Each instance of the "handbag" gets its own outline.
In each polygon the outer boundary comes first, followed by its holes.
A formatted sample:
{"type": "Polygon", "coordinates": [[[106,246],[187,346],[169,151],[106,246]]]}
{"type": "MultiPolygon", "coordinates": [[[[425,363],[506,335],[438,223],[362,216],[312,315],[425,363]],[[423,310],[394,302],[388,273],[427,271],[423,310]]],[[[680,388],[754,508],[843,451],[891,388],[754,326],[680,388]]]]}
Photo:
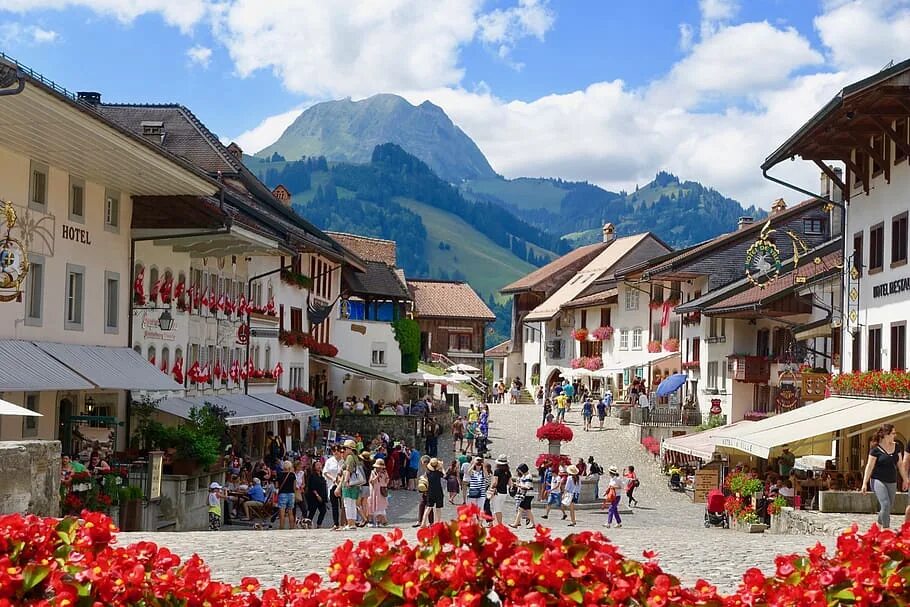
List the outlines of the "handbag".
{"type": "Polygon", "coordinates": [[[366,483],[365,473],[363,467],[357,466],[354,471],[350,476],[348,482],[348,487],[358,487],[366,483]]]}
{"type": "Polygon", "coordinates": [[[388,496],[388,487],[386,486],[379,486],[380,494],[383,498],[388,496]]]}
{"type": "Polygon", "coordinates": [[[492,501],[496,494],[496,491],[494,487],[490,487],[486,493],[486,499],[492,501]]]}
{"type": "Polygon", "coordinates": [[[568,506],[572,504],[574,496],[574,494],[569,492],[565,492],[562,496],[561,501],[562,506],[568,506]]]}

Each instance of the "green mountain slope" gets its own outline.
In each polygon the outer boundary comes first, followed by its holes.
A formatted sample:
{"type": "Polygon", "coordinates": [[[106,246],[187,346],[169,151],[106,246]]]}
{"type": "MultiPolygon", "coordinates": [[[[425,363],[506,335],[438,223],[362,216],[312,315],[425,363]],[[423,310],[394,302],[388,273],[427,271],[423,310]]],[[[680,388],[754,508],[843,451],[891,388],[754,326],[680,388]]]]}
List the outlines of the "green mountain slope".
{"type": "Polygon", "coordinates": [[[347,99],[317,104],[304,111],[285,131],[277,141],[256,154],[259,158],[270,158],[276,153],[289,160],[295,160],[305,156],[311,157],[324,156],[329,160],[361,164],[369,162],[375,146],[389,142],[395,143],[427,164],[438,175],[451,183],[467,179],[488,179],[497,177],[484,155],[473,141],[453,123],[441,108],[427,101],[415,106],[397,95],[379,94],[357,102],[347,99]]]}

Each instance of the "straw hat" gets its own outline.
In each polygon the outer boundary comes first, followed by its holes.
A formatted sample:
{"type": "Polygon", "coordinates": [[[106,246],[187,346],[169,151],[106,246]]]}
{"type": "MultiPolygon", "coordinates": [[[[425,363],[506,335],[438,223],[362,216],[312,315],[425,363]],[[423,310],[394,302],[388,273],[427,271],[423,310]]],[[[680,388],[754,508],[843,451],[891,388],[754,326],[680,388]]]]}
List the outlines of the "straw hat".
{"type": "Polygon", "coordinates": [[[506,455],[504,454],[500,454],[495,463],[498,465],[507,465],[508,463],[508,459],[506,455]]]}
{"type": "Polygon", "coordinates": [[[351,439],[348,439],[343,442],[343,447],[345,448],[356,449],[357,445],[355,441],[351,439]]]}
{"type": "Polygon", "coordinates": [[[578,468],[574,465],[569,465],[566,470],[567,474],[574,476],[579,474],[578,468]]]}
{"type": "Polygon", "coordinates": [[[210,490],[220,490],[222,487],[219,483],[215,482],[212,482],[209,487],[210,490]]]}
{"type": "Polygon", "coordinates": [[[441,471],[443,466],[440,460],[436,458],[432,458],[427,465],[428,469],[436,470],[441,471]]]}
{"type": "Polygon", "coordinates": [[[360,458],[363,460],[368,462],[372,460],[372,453],[369,451],[365,450],[360,454],[360,458]]]}
{"type": "Polygon", "coordinates": [[[373,464],[374,468],[382,468],[382,469],[386,468],[386,464],[384,459],[382,458],[377,458],[373,464]]]}
{"type": "Polygon", "coordinates": [[[609,467],[609,473],[614,475],[618,475],[619,473],[617,466],[613,465],[609,467]]]}

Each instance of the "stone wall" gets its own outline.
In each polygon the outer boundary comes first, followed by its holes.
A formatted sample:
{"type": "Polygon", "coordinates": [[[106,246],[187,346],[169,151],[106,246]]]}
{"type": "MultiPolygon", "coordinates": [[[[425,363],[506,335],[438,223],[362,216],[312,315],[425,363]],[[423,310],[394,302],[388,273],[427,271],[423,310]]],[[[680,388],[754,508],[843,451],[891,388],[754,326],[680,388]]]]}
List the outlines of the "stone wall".
{"type": "Polygon", "coordinates": [[[0,514],[17,513],[30,513],[42,516],[59,516],[60,510],[61,443],[56,441],[24,440],[0,442],[0,514]]]}
{"type": "Polygon", "coordinates": [[[192,476],[178,475],[163,475],[161,487],[161,499],[157,502],[144,506],[143,527],[145,531],[178,531],[199,530],[208,529],[208,502],[209,486],[211,482],[224,483],[224,470],[217,470],[192,476]]]}
{"type": "MultiPolygon", "coordinates": [[[[878,501],[873,492],[862,493],[857,491],[820,491],[818,504],[820,512],[833,513],[877,513],[879,509],[878,501]]],[[[892,515],[903,514],[908,504],[908,495],[904,492],[898,492],[892,505],[892,515]]]]}
{"type": "MultiPolygon", "coordinates": [[[[402,440],[409,446],[417,445],[419,449],[423,451],[424,441],[422,429],[422,417],[406,415],[402,416],[392,415],[366,415],[350,414],[348,415],[338,415],[336,419],[336,428],[339,433],[348,434],[360,433],[366,443],[381,432],[388,434],[393,441],[402,440]]],[[[452,413],[447,410],[442,412],[437,412],[432,415],[443,429],[443,436],[451,434],[452,413]]]]}
{"type": "MultiPolygon", "coordinates": [[[[771,516],[770,532],[777,534],[828,536],[834,536],[839,535],[855,523],[862,529],[868,528],[876,519],[875,515],[867,514],[833,514],[810,510],[797,510],[786,506],[780,513],[771,516]]],[[[899,525],[903,518],[892,515],[891,526],[899,525]]]]}

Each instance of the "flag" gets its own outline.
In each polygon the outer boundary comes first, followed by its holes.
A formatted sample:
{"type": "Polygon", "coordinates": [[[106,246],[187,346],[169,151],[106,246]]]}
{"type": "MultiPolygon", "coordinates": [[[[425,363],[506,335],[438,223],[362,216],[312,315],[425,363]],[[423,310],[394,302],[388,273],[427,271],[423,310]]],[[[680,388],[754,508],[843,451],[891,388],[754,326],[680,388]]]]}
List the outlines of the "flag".
{"type": "Polygon", "coordinates": [[[154,366],[156,366],[156,358],[153,354],[149,359],[149,363],[154,366]]]}
{"type": "Polygon", "coordinates": [[[668,327],[669,323],[670,314],[672,310],[672,306],[670,301],[665,301],[662,306],[661,327],[668,327]]]}
{"type": "Polygon", "coordinates": [[[274,297],[269,297],[267,304],[266,309],[267,314],[272,315],[276,314],[276,309],[274,299],[274,297]]]}
{"type": "Polygon", "coordinates": [[[208,308],[209,306],[208,292],[203,292],[199,301],[202,307],[208,308]]]}
{"type": "Polygon", "coordinates": [[[176,286],[174,293],[174,298],[179,298],[183,295],[186,290],[185,282],[181,281],[176,286]]]}
{"type": "Polygon", "coordinates": [[[222,368],[221,364],[219,359],[219,361],[216,361],[213,372],[213,375],[215,379],[221,379],[222,377],[222,368]]]}
{"type": "Polygon", "coordinates": [[[162,363],[160,369],[163,373],[167,374],[168,372],[168,367],[167,360],[163,358],[162,363]]]}
{"type": "Polygon", "coordinates": [[[150,301],[157,303],[162,284],[162,280],[160,277],[152,284],[150,291],[150,301]]]}
{"type": "Polygon", "coordinates": [[[231,365],[229,374],[230,378],[233,382],[237,382],[240,376],[239,362],[235,359],[231,365]]]}
{"type": "Polygon", "coordinates": [[[140,267],[135,279],[133,287],[134,289],[134,300],[137,305],[146,305],[146,300],[144,290],[144,268],[140,267]]]}
{"type": "Polygon", "coordinates": [[[278,362],[275,366],[273,370],[273,375],[276,380],[280,379],[280,377],[283,373],[283,368],[280,362],[278,362]]]}
{"type": "Polygon", "coordinates": [[[176,382],[182,384],[184,383],[184,378],[182,366],[182,358],[177,358],[175,362],[174,366],[172,370],[173,375],[176,382]]]}
{"type": "Polygon", "coordinates": [[[202,368],[199,374],[198,383],[210,383],[211,375],[208,363],[206,363],[202,368]]]}
{"type": "Polygon", "coordinates": [[[219,296],[217,304],[217,309],[219,309],[226,312],[226,299],[224,294],[222,293],[220,297],[219,296]]]}
{"type": "Polygon", "coordinates": [[[237,308],[237,312],[240,317],[249,313],[249,307],[245,296],[241,294],[237,308]]]}
{"type": "Polygon", "coordinates": [[[162,303],[168,304],[172,301],[173,283],[173,278],[169,275],[164,281],[161,288],[160,295],[162,303]]]}
{"type": "Polygon", "coordinates": [[[200,367],[198,361],[197,361],[192,364],[187,373],[187,377],[191,383],[199,383],[200,367]]]}

